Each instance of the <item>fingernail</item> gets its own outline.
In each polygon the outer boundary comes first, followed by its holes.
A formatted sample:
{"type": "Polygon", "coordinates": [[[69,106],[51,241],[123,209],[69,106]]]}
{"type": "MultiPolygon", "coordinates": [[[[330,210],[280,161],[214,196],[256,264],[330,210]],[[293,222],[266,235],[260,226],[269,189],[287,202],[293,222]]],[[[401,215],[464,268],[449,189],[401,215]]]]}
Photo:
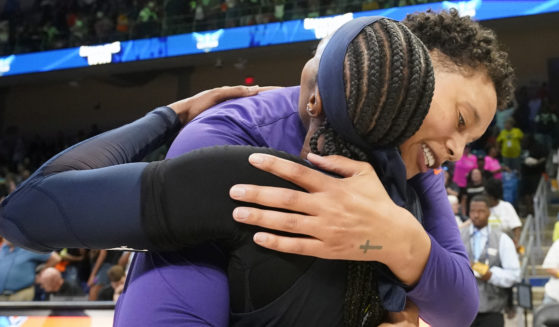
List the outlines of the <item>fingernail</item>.
{"type": "Polygon", "coordinates": [[[237,220],[246,220],[249,216],[250,211],[244,208],[235,208],[233,212],[233,217],[237,220]]]}
{"type": "Polygon", "coordinates": [[[264,162],[265,158],[262,154],[256,153],[255,154],[251,154],[249,157],[249,162],[256,164],[261,164],[264,162]]]}
{"type": "Polygon", "coordinates": [[[257,243],[265,243],[267,240],[267,236],[265,234],[257,233],[254,236],[254,241],[257,243]]]}
{"type": "Polygon", "coordinates": [[[258,90],[259,86],[257,85],[252,86],[248,87],[248,90],[251,92],[258,90]]]}
{"type": "Polygon", "coordinates": [[[232,187],[230,191],[230,195],[234,198],[242,198],[246,193],[246,189],[240,186],[236,185],[232,187]]]}

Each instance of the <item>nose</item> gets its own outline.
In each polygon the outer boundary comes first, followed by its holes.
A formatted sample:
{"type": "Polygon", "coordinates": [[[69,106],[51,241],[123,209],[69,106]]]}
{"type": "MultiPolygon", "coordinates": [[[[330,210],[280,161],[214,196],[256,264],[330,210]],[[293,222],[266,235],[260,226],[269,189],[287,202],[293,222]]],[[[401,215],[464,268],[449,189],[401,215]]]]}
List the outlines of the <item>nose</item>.
{"type": "Polygon", "coordinates": [[[450,161],[457,161],[462,157],[466,143],[464,137],[463,137],[459,135],[455,135],[447,140],[446,145],[449,158],[450,161]]]}

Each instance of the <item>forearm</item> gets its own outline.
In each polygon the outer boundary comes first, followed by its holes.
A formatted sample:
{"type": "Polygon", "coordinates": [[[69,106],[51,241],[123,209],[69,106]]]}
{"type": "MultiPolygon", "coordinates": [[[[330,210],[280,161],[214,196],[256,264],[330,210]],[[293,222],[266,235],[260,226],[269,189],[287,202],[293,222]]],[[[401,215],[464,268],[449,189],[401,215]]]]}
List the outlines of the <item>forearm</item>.
{"type": "Polygon", "coordinates": [[[506,269],[499,267],[491,267],[491,276],[488,282],[498,287],[507,288],[512,287],[516,283],[520,281],[520,268],[510,268],[506,269]]]}
{"type": "Polygon", "coordinates": [[[61,257],[55,252],[53,252],[45,264],[48,267],[53,267],[58,263],[61,261],[61,257]]]}
{"type": "Polygon", "coordinates": [[[150,113],[136,121],[82,142],[66,150],[49,160],[3,202],[0,208],[0,232],[15,243],[21,246],[40,251],[50,251],[61,247],[84,248],[108,248],[126,245],[137,248],[143,248],[148,246],[144,233],[140,228],[140,175],[147,163],[126,163],[141,158],[177,130],[179,125],[175,113],[166,107],[150,113]]]}
{"type": "Polygon", "coordinates": [[[461,256],[452,253],[443,248],[437,241],[431,238],[431,252],[420,281],[406,295],[419,307],[420,315],[424,321],[433,326],[469,326],[477,313],[478,305],[478,298],[476,281],[468,261],[461,256]]]}

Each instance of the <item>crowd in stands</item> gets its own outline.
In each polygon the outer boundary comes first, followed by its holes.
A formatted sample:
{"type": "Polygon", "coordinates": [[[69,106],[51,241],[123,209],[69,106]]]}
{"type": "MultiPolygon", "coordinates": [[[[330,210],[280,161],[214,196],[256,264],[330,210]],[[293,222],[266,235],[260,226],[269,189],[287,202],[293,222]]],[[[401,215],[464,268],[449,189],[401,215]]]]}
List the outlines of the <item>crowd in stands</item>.
{"type": "Polygon", "coordinates": [[[337,1],[295,0],[171,0],[160,1],[140,0],[119,0],[111,1],[89,0],[7,0],[0,14],[0,55],[31,52],[141,38],[258,24],[360,11],[411,5],[439,1],[427,0],[366,0],[362,1],[348,0],[337,1]]]}
{"type": "MultiPolygon", "coordinates": [[[[542,175],[546,175],[546,166],[550,153],[556,150],[559,144],[558,104],[550,98],[547,83],[536,86],[524,87],[517,90],[515,102],[507,109],[497,112],[494,122],[481,139],[469,145],[459,161],[445,164],[444,169],[448,198],[451,205],[478,282],[480,298],[479,312],[472,326],[504,326],[504,312],[511,316],[515,311],[512,305],[512,286],[521,281],[519,260],[524,250],[523,245],[519,243],[522,226],[521,217],[525,218],[530,214],[534,214],[533,199],[542,175]]],[[[555,241],[547,255],[543,265],[550,277],[545,289],[543,304],[559,303],[559,241],[555,241]]]]}

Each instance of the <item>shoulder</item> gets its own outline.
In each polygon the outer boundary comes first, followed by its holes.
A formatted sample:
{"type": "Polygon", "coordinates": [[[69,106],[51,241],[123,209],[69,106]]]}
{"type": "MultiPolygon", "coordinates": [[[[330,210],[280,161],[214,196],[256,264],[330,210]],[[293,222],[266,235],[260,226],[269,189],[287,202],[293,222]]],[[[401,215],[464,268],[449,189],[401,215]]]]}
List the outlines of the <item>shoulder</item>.
{"type": "Polygon", "coordinates": [[[234,122],[251,127],[256,127],[269,124],[279,120],[292,118],[294,116],[298,119],[298,107],[299,87],[295,86],[263,92],[257,95],[249,97],[234,99],[219,104],[201,114],[192,121],[189,125],[201,124],[222,121],[234,122]]]}

